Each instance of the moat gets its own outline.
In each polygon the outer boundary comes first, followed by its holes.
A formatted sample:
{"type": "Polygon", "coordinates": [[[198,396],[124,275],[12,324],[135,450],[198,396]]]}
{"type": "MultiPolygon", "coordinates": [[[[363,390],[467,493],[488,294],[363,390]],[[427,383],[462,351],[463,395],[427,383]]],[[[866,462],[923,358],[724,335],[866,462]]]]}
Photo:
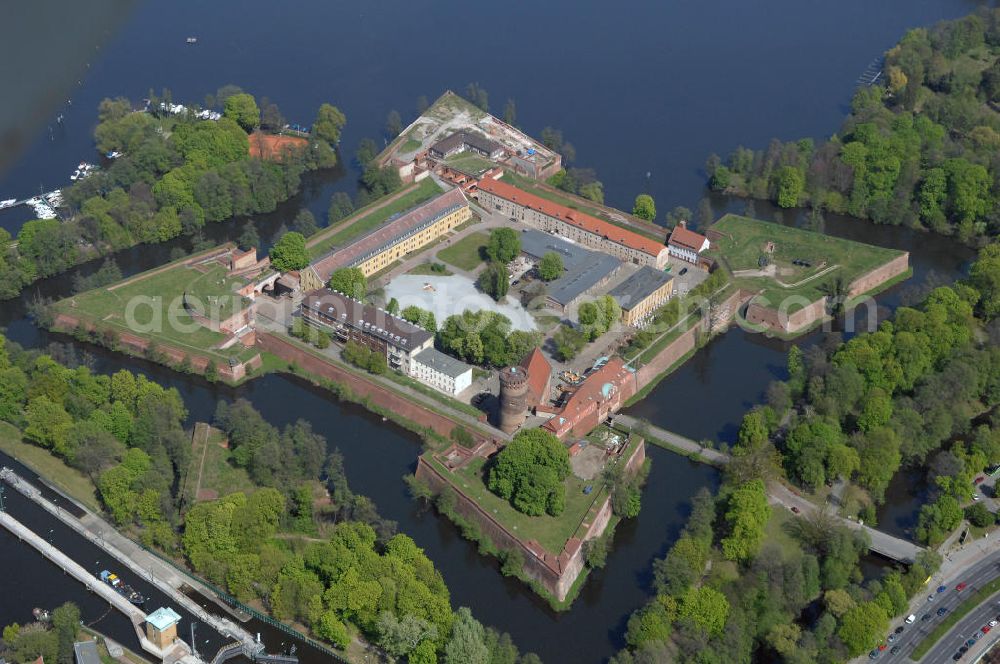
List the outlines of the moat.
{"type": "MultiPolygon", "coordinates": [[[[66,112],[65,133],[51,140],[43,127],[34,146],[0,182],[0,191],[13,195],[64,179],[69,167],[91,152],[90,125],[98,99],[110,95],[141,96],[151,85],[172,87],[175,96],[196,98],[230,81],[278,101],[289,117],[307,113],[324,94],[300,57],[328,61],[332,84],[351,121],[343,143],[349,154],[360,137],[378,134],[386,111],[395,107],[406,113],[419,93],[432,96],[445,87],[459,88],[476,78],[493,93],[492,106],[500,106],[505,95],[518,98],[520,120],[533,134],[546,124],[560,127],[577,146],[581,165],[594,166],[606,184],[609,204],[624,206],[638,190],[649,189],[665,208],[680,203],[693,208],[701,194],[700,164],[710,150],[725,152],[740,143],[761,146],[772,136],[825,135],[840,122],[856,74],[907,27],[966,12],[970,3],[952,2],[943,7],[900,5],[881,8],[850,42],[848,54],[832,30],[814,36],[810,13],[785,6],[789,27],[767,37],[767,19],[749,8],[661,8],[641,22],[650,39],[629,40],[633,53],[583,53],[566,44],[587,66],[616,68],[624,62],[642,62],[662,80],[686,81],[686,104],[668,103],[669,89],[635,93],[646,86],[637,81],[619,81],[633,91],[616,98],[671,109],[668,115],[632,112],[611,101],[615,94],[584,94],[585,66],[561,80],[554,74],[532,90],[524,89],[526,72],[536,72],[536,62],[516,57],[489,75],[469,61],[458,70],[426,62],[408,69],[401,34],[383,36],[401,49],[376,66],[376,78],[363,67],[344,68],[343,62],[364,52],[383,30],[434,31],[452,16],[421,15],[404,5],[340,9],[359,29],[338,29],[333,48],[318,34],[297,39],[302,51],[275,57],[284,34],[313,29],[291,14],[273,18],[266,40],[273,48],[232,51],[230,46],[260,21],[218,7],[218,21],[198,20],[199,46],[186,50],[182,38],[196,22],[183,11],[139,5],[105,44],[66,112]],[[718,65],[762,39],[782,41],[783,48],[729,70],[719,81],[718,65]],[[705,109],[730,101],[736,89],[742,107],[787,108],[771,114],[724,111],[726,122],[713,121],[705,109]],[[681,54],[708,40],[726,47],[709,62],[694,64],[681,54]],[[591,129],[606,118],[627,118],[631,128],[625,137],[591,129]],[[808,49],[822,58],[786,58],[780,50],[808,49]],[[565,114],[568,97],[580,95],[574,115],[565,114]],[[738,73],[768,71],[765,82],[738,73]],[[153,33],[160,48],[148,48],[153,33]],[[778,83],[797,79],[795,87],[778,83]],[[761,31],[745,30],[758,22],[761,31]]],[[[665,552],[685,517],[688,498],[700,487],[716,482],[715,471],[656,448],[647,449],[654,463],[638,520],[619,526],[607,569],[592,575],[570,611],[557,615],[520,583],[499,576],[494,561],[480,557],[449,523],[412,502],[399,478],[411,471],[419,446],[414,437],[291,377],[267,376],[235,391],[91,347],[102,371],[128,365],[182,391],[193,420],[210,418],[216,400],[245,396],[276,425],[304,416],[344,453],[349,477],[427,551],[447,579],[454,606],[469,605],[480,619],[510,632],[522,650],[535,650],[547,661],[599,661],[620,646],[625,617],[648,595],[651,559],[665,552]]],[[[735,329],[712,342],[629,412],[694,438],[732,439],[744,410],[761,398],[769,380],[782,377],[788,344],[735,329]]],[[[932,277],[951,282],[971,253],[946,240],[845,219],[827,219],[827,233],[910,251],[915,285],[932,277]]],[[[316,177],[299,197],[257,223],[262,237],[267,238],[303,204],[322,217],[331,191],[353,188],[354,172],[316,177]]],[[[3,303],[0,321],[12,339],[31,346],[70,339],[39,333],[24,317],[24,301],[38,292],[58,297],[69,293],[69,274],[32,287],[23,300],[3,303]]],[[[429,47],[433,63],[459,52],[481,53],[471,15],[458,27],[459,41],[429,47]]],[[[167,259],[169,245],[126,251],[117,258],[126,274],[148,269],[167,259]]],[[[33,604],[44,604],[53,593],[47,586],[45,598],[0,601],[0,621],[22,620],[33,604]]],[[[825,21],[852,28],[860,3],[825,8],[825,21]]],[[[537,20],[583,21],[584,13],[538,8],[537,20]]],[[[604,25],[603,32],[630,33],[636,18],[622,16],[604,25]]],[[[878,303],[890,309],[905,299],[906,284],[881,295],[878,303]]],[[[237,235],[240,221],[207,228],[215,240],[237,235]]],[[[718,200],[715,212],[742,211],[743,203],[718,200]]],[[[15,229],[23,220],[14,212],[0,215],[0,224],[15,229]]],[[[816,343],[822,336],[816,332],[797,343],[816,343]]],[[[12,548],[14,555],[33,556],[27,549],[12,548]]]]}

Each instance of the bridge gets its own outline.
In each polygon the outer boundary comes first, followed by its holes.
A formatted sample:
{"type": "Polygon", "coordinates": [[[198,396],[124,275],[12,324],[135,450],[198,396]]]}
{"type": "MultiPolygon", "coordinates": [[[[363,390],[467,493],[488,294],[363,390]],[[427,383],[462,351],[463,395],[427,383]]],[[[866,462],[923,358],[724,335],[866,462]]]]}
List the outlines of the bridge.
{"type": "MultiPolygon", "coordinates": [[[[704,446],[691,439],[624,414],[616,414],[613,418],[614,425],[626,428],[654,442],[660,442],[665,446],[695,459],[721,468],[732,458],[727,454],[704,446]]],[[[909,564],[913,563],[923,548],[907,540],[897,537],[850,519],[827,512],[843,525],[853,530],[865,532],[869,540],[869,549],[873,552],[898,562],[909,564]]],[[[768,496],[771,503],[783,506],[789,509],[794,508],[800,513],[807,514],[823,511],[821,507],[802,497],[780,482],[771,482],[768,487],[768,496]]]]}

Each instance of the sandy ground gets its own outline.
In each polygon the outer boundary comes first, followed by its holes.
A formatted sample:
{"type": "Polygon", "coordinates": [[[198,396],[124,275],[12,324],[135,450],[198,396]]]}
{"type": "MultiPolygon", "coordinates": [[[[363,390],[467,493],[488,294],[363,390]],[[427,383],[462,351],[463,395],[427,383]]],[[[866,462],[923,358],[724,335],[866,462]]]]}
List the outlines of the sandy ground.
{"type": "Polygon", "coordinates": [[[489,310],[501,313],[509,318],[514,329],[532,331],[536,329],[534,319],[526,309],[513,298],[507,297],[502,303],[497,303],[490,297],[476,290],[474,283],[466,277],[460,275],[444,276],[402,275],[393,279],[386,287],[386,299],[396,298],[402,308],[413,305],[433,312],[440,326],[448,316],[460,314],[467,309],[474,311],[489,310]]]}

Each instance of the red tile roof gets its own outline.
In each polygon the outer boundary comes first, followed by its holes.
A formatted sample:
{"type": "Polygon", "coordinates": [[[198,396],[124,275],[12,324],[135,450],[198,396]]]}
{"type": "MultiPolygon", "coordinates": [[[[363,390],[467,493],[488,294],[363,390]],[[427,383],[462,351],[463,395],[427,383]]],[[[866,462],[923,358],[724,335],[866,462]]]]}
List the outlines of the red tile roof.
{"type": "Polygon", "coordinates": [[[669,238],[668,243],[678,245],[696,252],[700,252],[708,238],[688,229],[679,223],[673,230],[669,238]]]}
{"type": "Polygon", "coordinates": [[[634,232],[546,199],[490,177],[481,179],[477,188],[481,190],[529,208],[630,248],[656,257],[666,248],[663,244],[634,232]]]}
{"type": "MultiPolygon", "coordinates": [[[[635,374],[620,357],[613,357],[604,366],[588,376],[582,384],[569,396],[564,405],[562,411],[547,421],[543,426],[560,438],[570,433],[578,424],[598,414],[602,403],[614,399],[631,381],[634,388],[635,374]]],[[[592,421],[593,426],[597,425],[598,421],[592,421]]],[[[626,397],[631,395],[626,392],[626,397]]]]}
{"type": "Polygon", "coordinates": [[[528,386],[533,398],[533,403],[536,405],[547,401],[546,387],[549,383],[552,370],[551,366],[537,346],[521,361],[520,366],[525,369],[528,376],[528,386]]]}

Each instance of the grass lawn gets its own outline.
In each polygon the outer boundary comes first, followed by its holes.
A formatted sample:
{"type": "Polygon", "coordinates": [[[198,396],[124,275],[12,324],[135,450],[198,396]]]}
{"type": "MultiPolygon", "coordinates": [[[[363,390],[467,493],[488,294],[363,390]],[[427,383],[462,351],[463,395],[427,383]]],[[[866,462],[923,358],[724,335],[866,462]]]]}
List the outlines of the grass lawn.
{"type": "Polygon", "coordinates": [[[414,275],[437,276],[452,276],[454,273],[446,269],[435,271],[433,268],[433,263],[429,262],[425,262],[411,269],[408,274],[414,275]]]}
{"type": "Polygon", "coordinates": [[[547,551],[557,554],[561,552],[566,542],[576,531],[598,496],[598,487],[595,480],[585,482],[571,474],[566,481],[566,510],[558,517],[544,515],[535,517],[526,515],[514,509],[509,502],[494,494],[487,488],[484,471],[485,460],[477,457],[457,473],[451,473],[432,460],[445,475],[459,482],[461,489],[514,533],[525,540],[537,540],[547,551]],[[587,484],[595,484],[595,490],[588,496],[582,492],[587,484]]]}
{"type": "Polygon", "coordinates": [[[663,242],[666,235],[666,229],[661,233],[642,230],[621,222],[608,216],[601,208],[584,204],[578,199],[567,194],[562,194],[542,186],[535,180],[509,172],[505,172],[503,180],[514,186],[534,194],[540,197],[570,208],[575,209],[600,219],[658,241],[663,242]]]}
{"type": "Polygon", "coordinates": [[[124,285],[96,289],[62,300],[55,305],[57,309],[71,315],[83,315],[99,325],[112,327],[189,351],[209,354],[225,360],[232,356],[245,360],[258,352],[238,345],[223,351],[213,349],[227,339],[227,335],[209,329],[195,322],[182,306],[185,292],[194,306],[210,317],[222,320],[232,315],[238,306],[243,306],[244,298],[233,290],[246,283],[243,279],[228,277],[226,268],[218,264],[210,264],[204,271],[178,263],[164,271],[139,278],[124,285]],[[129,305],[135,302],[141,303],[133,309],[131,320],[128,319],[129,305]]]}
{"type": "Polygon", "coordinates": [[[544,333],[548,332],[558,325],[562,319],[558,316],[549,314],[539,313],[532,313],[533,316],[538,329],[544,333]]]}
{"type": "MultiPolygon", "coordinates": [[[[231,460],[232,453],[221,445],[225,439],[224,433],[213,427],[210,431],[205,451],[204,464],[201,468],[201,482],[200,487],[202,491],[208,490],[213,491],[220,497],[238,491],[251,492],[256,490],[245,469],[236,467],[231,460]]],[[[191,472],[196,475],[201,460],[195,455],[192,459],[192,467],[191,472]]]]}
{"type": "Polygon", "coordinates": [[[422,145],[421,141],[413,138],[409,138],[400,146],[399,151],[401,153],[409,153],[414,152],[420,149],[422,145]]]}
{"type": "Polygon", "coordinates": [[[1000,578],[995,578],[987,583],[981,588],[969,597],[953,611],[946,615],[943,619],[914,649],[909,656],[911,660],[918,661],[966,615],[985,601],[992,595],[1000,590],[1000,578]]]}
{"type": "Polygon", "coordinates": [[[350,217],[340,222],[334,227],[330,228],[311,237],[307,248],[311,259],[315,259],[327,253],[332,249],[374,229],[394,215],[404,212],[440,194],[442,189],[429,177],[419,183],[416,187],[389,204],[377,209],[371,209],[378,206],[380,201],[376,201],[356,212],[350,217]]]}
{"type": "Polygon", "coordinates": [[[0,422],[0,450],[22,463],[48,482],[96,513],[101,511],[94,484],[87,475],[67,465],[60,459],[52,455],[48,450],[23,441],[19,430],[7,422],[0,422]]]}
{"type": "Polygon", "coordinates": [[[495,163],[475,153],[469,151],[465,151],[447,158],[445,162],[447,165],[472,175],[477,175],[493,167],[495,163]]]}
{"type": "Polygon", "coordinates": [[[462,270],[471,271],[484,262],[480,251],[486,248],[490,236],[484,232],[474,232],[438,252],[438,259],[448,263],[462,270]]]}
{"type": "Polygon", "coordinates": [[[761,291],[771,305],[776,305],[783,299],[794,296],[812,301],[824,295],[824,286],[836,279],[842,279],[845,286],[859,276],[900,255],[899,251],[874,246],[773,223],[731,214],[727,214],[711,227],[725,237],[714,243],[709,253],[720,258],[722,263],[732,271],[755,270],[768,242],[775,243],[771,261],[781,273],[777,278],[766,276],[734,276],[735,281],[744,288],[761,291]],[[793,265],[792,260],[803,260],[812,264],[808,267],[793,265]]]}

